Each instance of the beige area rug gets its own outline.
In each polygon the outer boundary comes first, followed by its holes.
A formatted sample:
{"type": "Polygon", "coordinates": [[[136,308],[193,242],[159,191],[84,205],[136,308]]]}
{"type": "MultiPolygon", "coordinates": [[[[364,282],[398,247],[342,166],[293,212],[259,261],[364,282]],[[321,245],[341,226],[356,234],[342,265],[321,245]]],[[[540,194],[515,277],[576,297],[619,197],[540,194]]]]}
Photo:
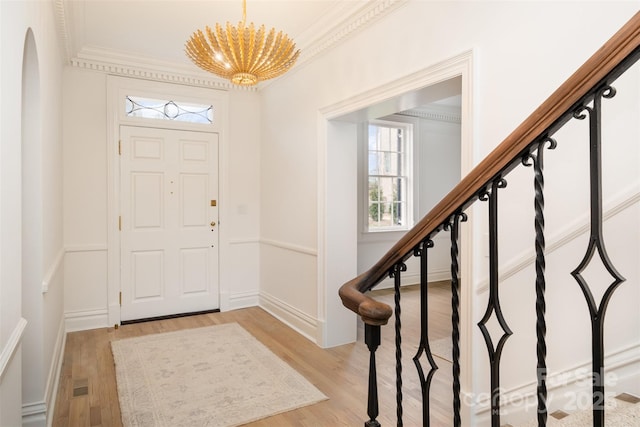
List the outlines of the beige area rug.
{"type": "Polygon", "coordinates": [[[280,359],[238,324],[232,323],[119,340],[111,343],[116,369],[117,386],[124,427],[172,427],[185,426],[211,427],[236,426],[328,399],[301,375],[280,359]]]}

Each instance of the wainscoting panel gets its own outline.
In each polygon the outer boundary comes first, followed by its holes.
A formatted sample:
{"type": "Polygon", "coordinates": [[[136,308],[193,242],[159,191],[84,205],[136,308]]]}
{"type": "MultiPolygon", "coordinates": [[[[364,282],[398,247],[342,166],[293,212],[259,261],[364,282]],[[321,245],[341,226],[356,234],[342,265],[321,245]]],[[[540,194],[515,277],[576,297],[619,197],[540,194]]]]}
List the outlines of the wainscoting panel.
{"type": "Polygon", "coordinates": [[[99,325],[91,327],[103,327],[107,325],[106,320],[102,323],[96,323],[96,310],[104,309],[105,314],[108,305],[107,296],[107,250],[105,246],[91,245],[67,247],[64,262],[64,278],[65,284],[64,301],[65,317],[67,321],[67,326],[74,324],[73,330],[80,326],[79,321],[84,318],[92,320],[87,325],[99,325]]]}

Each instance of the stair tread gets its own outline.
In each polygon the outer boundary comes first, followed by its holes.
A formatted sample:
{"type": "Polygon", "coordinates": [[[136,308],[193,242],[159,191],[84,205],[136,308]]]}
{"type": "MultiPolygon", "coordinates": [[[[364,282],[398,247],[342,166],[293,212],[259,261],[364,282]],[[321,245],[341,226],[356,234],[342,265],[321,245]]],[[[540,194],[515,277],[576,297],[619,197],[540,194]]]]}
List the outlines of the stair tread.
{"type": "MultiPolygon", "coordinates": [[[[640,403],[633,403],[620,399],[612,399],[606,402],[605,409],[606,427],[623,427],[640,426],[640,403]]],[[[547,426],[552,427],[582,427],[592,425],[592,410],[582,410],[568,415],[560,419],[550,416],[548,417],[547,426]]],[[[532,420],[520,426],[522,427],[537,427],[537,420],[532,420]]]]}

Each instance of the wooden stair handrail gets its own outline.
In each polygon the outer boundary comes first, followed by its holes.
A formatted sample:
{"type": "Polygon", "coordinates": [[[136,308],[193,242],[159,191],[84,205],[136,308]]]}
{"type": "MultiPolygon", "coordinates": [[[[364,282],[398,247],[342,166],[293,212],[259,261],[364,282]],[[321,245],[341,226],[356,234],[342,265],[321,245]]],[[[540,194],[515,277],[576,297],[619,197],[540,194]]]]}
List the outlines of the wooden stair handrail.
{"type": "Polygon", "coordinates": [[[555,126],[570,109],[588,95],[592,89],[640,46],[640,12],[638,12],[608,41],[597,51],[519,126],[477,166],[423,218],[410,230],[370,269],[343,285],[338,291],[344,306],[361,316],[365,323],[373,325],[385,325],[392,314],[391,308],[386,304],[376,301],[365,294],[385,277],[393,266],[400,262],[421,242],[449,218],[464,207],[498,174],[503,171],[534,142],[555,126]]]}

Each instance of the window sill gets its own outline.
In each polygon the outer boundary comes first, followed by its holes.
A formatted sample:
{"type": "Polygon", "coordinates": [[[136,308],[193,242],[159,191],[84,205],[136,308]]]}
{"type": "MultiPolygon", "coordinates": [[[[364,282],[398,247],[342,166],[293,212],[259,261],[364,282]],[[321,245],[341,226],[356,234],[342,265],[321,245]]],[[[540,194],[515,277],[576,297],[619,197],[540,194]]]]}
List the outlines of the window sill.
{"type": "Polygon", "coordinates": [[[379,242],[396,241],[400,239],[409,229],[399,229],[377,230],[373,231],[369,230],[360,232],[359,241],[362,242],[379,242]]]}

